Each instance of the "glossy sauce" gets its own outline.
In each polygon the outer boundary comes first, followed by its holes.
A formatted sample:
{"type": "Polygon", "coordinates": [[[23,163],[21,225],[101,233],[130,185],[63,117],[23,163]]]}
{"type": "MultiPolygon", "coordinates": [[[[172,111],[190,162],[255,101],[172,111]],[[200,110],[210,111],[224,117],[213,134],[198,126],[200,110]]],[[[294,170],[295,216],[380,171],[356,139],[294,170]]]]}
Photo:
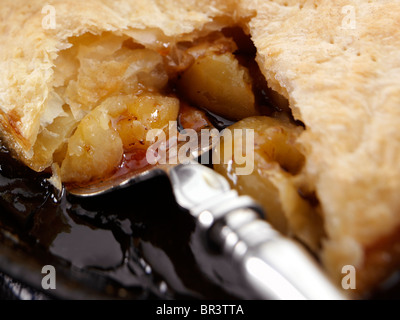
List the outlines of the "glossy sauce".
{"type": "MultiPolygon", "coordinates": [[[[89,288],[93,289],[107,298],[152,299],[157,298],[210,299],[234,299],[251,296],[237,271],[218,255],[207,248],[198,236],[194,222],[189,214],[180,210],[174,202],[169,183],[166,178],[160,177],[114,193],[86,200],[76,199],[56,190],[47,182],[48,174],[38,174],[25,167],[12,158],[6,148],[2,147],[0,151],[0,243],[36,261],[38,265],[53,264],[67,283],[74,281],[80,284],[72,292],[72,298],[79,296],[89,288]]],[[[55,297],[66,296],[61,287],[54,292],[55,297]]],[[[3,272],[12,274],[12,264],[3,272]]],[[[38,289],[41,283],[36,283],[38,289]]],[[[93,297],[88,293],[87,298],[93,297]]]]}

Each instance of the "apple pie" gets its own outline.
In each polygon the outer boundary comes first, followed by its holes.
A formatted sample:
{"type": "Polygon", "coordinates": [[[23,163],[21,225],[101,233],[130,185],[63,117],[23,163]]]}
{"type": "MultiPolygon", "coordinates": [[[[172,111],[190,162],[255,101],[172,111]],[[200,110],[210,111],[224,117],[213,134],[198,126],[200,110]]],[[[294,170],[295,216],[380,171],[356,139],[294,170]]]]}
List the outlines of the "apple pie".
{"type": "MultiPolygon", "coordinates": [[[[354,266],[357,272],[355,296],[366,296],[400,267],[399,233],[400,227],[400,132],[400,34],[399,30],[400,2],[393,0],[374,1],[282,0],[152,0],[134,0],[42,1],[4,0],[0,16],[0,66],[0,126],[2,139],[15,156],[35,171],[53,170],[63,183],[88,183],[114,174],[117,170],[133,161],[146,166],[143,155],[153,142],[145,139],[150,129],[167,130],[171,120],[199,129],[213,126],[208,119],[211,114],[235,122],[229,129],[253,129],[255,134],[254,172],[246,176],[235,175],[235,159],[215,165],[215,169],[224,175],[240,193],[251,195],[264,206],[271,222],[280,231],[296,238],[314,252],[334,281],[341,287],[344,266],[354,266]]],[[[226,147],[223,140],[218,149],[226,147]]]]}

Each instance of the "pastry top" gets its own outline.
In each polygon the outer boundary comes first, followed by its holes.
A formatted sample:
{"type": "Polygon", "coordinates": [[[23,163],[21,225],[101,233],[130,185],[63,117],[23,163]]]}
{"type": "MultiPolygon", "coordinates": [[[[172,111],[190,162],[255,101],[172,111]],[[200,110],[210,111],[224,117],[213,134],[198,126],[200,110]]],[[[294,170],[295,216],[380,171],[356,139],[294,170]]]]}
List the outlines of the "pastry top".
{"type": "Polygon", "coordinates": [[[338,275],[342,267],[349,264],[360,266],[363,262],[364,249],[386,235],[391,234],[400,223],[400,139],[400,33],[400,1],[335,0],[305,1],[284,0],[279,1],[252,1],[253,5],[257,10],[257,16],[250,22],[250,31],[258,51],[258,61],[271,87],[288,98],[295,117],[303,122],[307,129],[300,139],[307,161],[304,176],[304,182],[314,188],[321,205],[328,238],[323,255],[327,266],[338,275]]]}
{"type": "Polygon", "coordinates": [[[190,38],[203,32],[219,29],[222,23],[229,24],[235,16],[236,2],[232,0],[219,1],[189,0],[93,0],[83,1],[77,0],[65,1],[57,0],[51,1],[35,0],[27,2],[23,0],[4,0],[0,14],[0,70],[0,125],[3,138],[20,159],[35,170],[46,169],[32,160],[33,148],[39,132],[56,117],[62,110],[52,96],[54,76],[54,63],[60,51],[71,46],[69,39],[88,33],[99,35],[108,30],[116,34],[128,35],[140,43],[149,46],[162,46],[164,42],[171,42],[190,38]]]}
{"type": "Polygon", "coordinates": [[[54,72],[55,62],[61,51],[71,47],[71,39],[87,33],[99,35],[105,32],[128,36],[148,47],[162,47],[165,43],[187,40],[234,23],[247,27],[257,49],[257,61],[270,87],[289,99],[294,116],[305,124],[306,129],[299,140],[306,158],[306,164],[301,179],[308,188],[314,190],[320,203],[327,237],[322,254],[326,267],[337,276],[344,265],[362,266],[366,248],[393,232],[400,224],[400,129],[400,5],[396,0],[369,1],[365,0],[273,0],[95,0],[45,1],[3,0],[0,12],[0,127],[3,138],[19,158],[36,171],[46,167],[34,161],[33,149],[39,133],[63,111],[62,105],[53,94],[55,82],[59,81],[54,72]],[[51,13],[55,14],[56,28],[51,28],[51,13]]]}

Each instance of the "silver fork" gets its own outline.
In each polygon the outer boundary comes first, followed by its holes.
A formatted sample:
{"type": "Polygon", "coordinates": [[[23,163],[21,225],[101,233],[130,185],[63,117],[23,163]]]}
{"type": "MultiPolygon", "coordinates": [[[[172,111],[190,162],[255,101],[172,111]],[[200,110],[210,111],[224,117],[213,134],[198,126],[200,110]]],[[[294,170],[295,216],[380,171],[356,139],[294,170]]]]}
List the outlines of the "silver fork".
{"type": "Polygon", "coordinates": [[[171,183],[175,198],[180,207],[188,211],[196,220],[202,232],[205,244],[210,242],[219,247],[223,254],[232,261],[239,268],[248,284],[252,288],[259,299],[280,300],[344,300],[348,297],[331,282],[310,253],[299,243],[278,233],[266,220],[262,208],[249,197],[245,196],[239,196],[237,192],[231,189],[226,179],[211,169],[193,160],[186,164],[157,166],[116,179],[84,187],[68,189],[70,194],[80,197],[90,197],[109,192],[135,184],[161,174],[168,174],[171,183]]]}

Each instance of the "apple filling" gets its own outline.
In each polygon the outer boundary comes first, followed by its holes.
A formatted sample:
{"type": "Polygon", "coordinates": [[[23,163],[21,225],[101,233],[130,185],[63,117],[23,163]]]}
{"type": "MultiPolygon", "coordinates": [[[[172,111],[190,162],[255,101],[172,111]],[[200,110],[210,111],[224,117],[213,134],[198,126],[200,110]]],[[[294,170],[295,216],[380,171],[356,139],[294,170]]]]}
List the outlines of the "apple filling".
{"type": "Polygon", "coordinates": [[[41,119],[41,129],[34,147],[34,160],[42,170],[51,166],[57,170],[63,183],[88,183],[111,176],[133,158],[137,166],[146,166],[145,151],[154,141],[146,139],[150,129],[162,129],[167,134],[169,122],[179,120],[181,125],[198,131],[204,127],[212,127],[205,111],[234,121],[253,116],[268,113],[269,107],[261,106],[255,92],[255,81],[250,68],[241,62],[249,50],[238,42],[232,34],[237,34],[239,29],[235,28],[227,32],[217,32],[190,42],[171,43],[158,49],[145,48],[128,37],[105,33],[99,36],[87,34],[70,40],[71,48],[61,51],[55,63],[53,82],[54,90],[47,102],[48,106],[41,119]]]}
{"type": "MultiPolygon", "coordinates": [[[[146,158],[146,150],[156,142],[155,136],[149,137],[149,131],[155,129],[162,130],[168,139],[170,122],[175,120],[181,129],[193,129],[200,133],[200,129],[219,127],[213,119],[219,117],[230,123],[236,122],[229,130],[253,129],[254,133],[254,171],[247,175],[237,176],[234,171],[240,166],[233,157],[215,165],[215,169],[226,177],[240,193],[252,196],[264,206],[272,223],[283,232],[291,230],[315,249],[321,236],[321,219],[312,203],[299,186],[297,179],[305,161],[296,141],[304,128],[287,115],[289,110],[287,100],[270,90],[255,61],[255,50],[249,38],[238,28],[230,28],[190,42],[171,43],[159,49],[146,48],[126,36],[118,36],[107,33],[98,36],[87,34],[71,40],[71,47],[61,52],[56,62],[54,81],[55,92],[49,100],[52,112],[43,116],[42,121],[43,128],[35,145],[35,159],[45,168],[51,166],[63,183],[82,185],[114,177],[127,171],[146,168],[149,164],[146,158]]],[[[236,136],[233,142],[233,148],[241,148],[236,136]]],[[[220,148],[227,147],[223,139],[220,148]]]]}
{"type": "Polygon", "coordinates": [[[214,164],[214,169],[225,177],[240,194],[252,196],[264,208],[268,220],[281,232],[295,236],[313,250],[317,252],[323,235],[323,221],[319,212],[320,208],[316,199],[303,183],[301,174],[305,159],[298,144],[297,140],[304,130],[302,126],[297,124],[287,117],[274,117],[258,116],[243,119],[228,128],[232,132],[242,131],[242,135],[236,134],[224,135],[214,152],[221,160],[214,164]],[[237,174],[244,164],[236,157],[234,152],[224,152],[228,148],[240,148],[241,156],[252,162],[254,167],[250,174],[237,174]],[[246,132],[250,128],[254,133],[254,139],[250,140],[246,139],[246,132]],[[253,152],[249,153],[249,142],[253,148],[253,152]]]}
{"type": "Polygon", "coordinates": [[[149,92],[145,94],[114,96],[106,99],[97,107],[82,119],[73,135],[69,140],[66,155],[61,166],[61,177],[64,182],[83,182],[102,178],[113,173],[120,164],[124,154],[134,150],[147,149],[154,141],[146,140],[146,133],[152,129],[167,129],[169,122],[177,120],[179,108],[179,99],[149,92]]]}
{"type": "Polygon", "coordinates": [[[179,130],[193,129],[200,134],[201,129],[226,129],[232,131],[252,129],[254,133],[254,141],[240,141],[241,137],[233,135],[233,140],[229,141],[223,136],[216,151],[228,148],[239,149],[245,157],[248,143],[254,144],[254,154],[248,155],[255,166],[253,171],[245,175],[237,175],[237,171],[242,165],[234,155],[214,165],[215,170],[225,176],[239,193],[251,196],[263,206],[271,223],[283,233],[292,233],[315,251],[319,249],[324,229],[318,201],[312,189],[308,188],[301,176],[305,158],[297,142],[305,127],[293,119],[287,99],[270,89],[255,60],[256,51],[249,37],[239,28],[227,28],[192,41],[185,41],[149,48],[134,42],[129,36],[119,36],[109,33],[98,35],[87,34],[70,40],[71,47],[61,52],[55,64],[53,82],[54,90],[47,102],[51,106],[42,118],[42,129],[34,147],[34,159],[43,169],[51,166],[60,183],[76,185],[85,185],[122,175],[128,171],[145,169],[151,165],[146,158],[147,152],[157,139],[153,134],[149,139],[149,131],[155,129],[164,131],[167,140],[171,122],[177,122],[179,130]]]}
{"type": "MultiPolygon", "coordinates": [[[[237,123],[227,129],[233,131],[250,129],[254,130],[254,170],[248,175],[236,175],[236,171],[240,166],[234,157],[215,164],[214,168],[228,179],[240,193],[250,195],[264,206],[273,225],[283,232],[292,231],[312,248],[317,249],[321,236],[321,218],[318,212],[318,205],[313,205],[312,193],[301,185],[301,172],[305,159],[296,142],[305,128],[291,118],[287,100],[269,88],[255,61],[255,49],[250,39],[238,28],[228,28],[190,42],[169,43],[160,49],[146,48],[126,36],[118,36],[107,33],[98,36],[87,34],[71,40],[71,47],[61,52],[56,62],[54,81],[55,92],[48,103],[52,104],[52,113],[43,115],[43,128],[36,143],[34,152],[36,159],[45,168],[51,165],[63,183],[82,185],[114,177],[127,171],[147,168],[146,152],[156,141],[155,136],[149,137],[149,131],[155,129],[162,130],[168,139],[170,121],[177,121],[180,130],[193,129],[198,132],[204,128],[225,128],[227,124],[237,123]],[[219,127],[215,117],[227,122],[219,127]]],[[[246,145],[235,136],[231,142],[233,148],[243,148],[242,153],[246,153],[246,145]]],[[[228,142],[223,138],[218,148],[224,150],[228,142]]]]}

